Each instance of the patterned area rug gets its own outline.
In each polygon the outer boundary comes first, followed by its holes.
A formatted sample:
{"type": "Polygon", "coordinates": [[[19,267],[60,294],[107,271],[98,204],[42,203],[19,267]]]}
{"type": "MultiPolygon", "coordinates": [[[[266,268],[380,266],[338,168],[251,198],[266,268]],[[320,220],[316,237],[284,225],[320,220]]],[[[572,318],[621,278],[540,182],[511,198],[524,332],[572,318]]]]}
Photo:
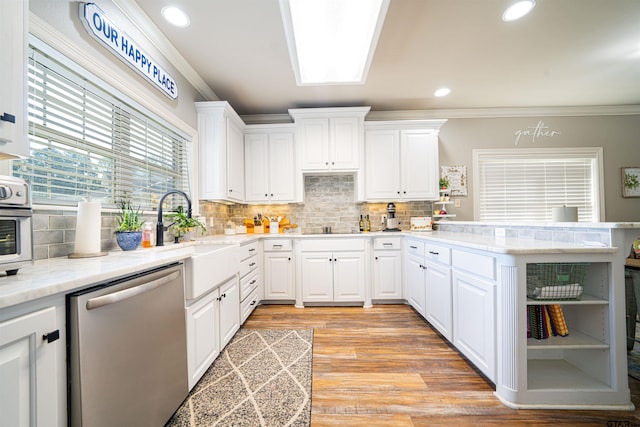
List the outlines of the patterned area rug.
{"type": "Polygon", "coordinates": [[[313,330],[259,330],[241,329],[211,366],[167,424],[172,426],[290,426],[301,427],[310,425],[313,330]]]}

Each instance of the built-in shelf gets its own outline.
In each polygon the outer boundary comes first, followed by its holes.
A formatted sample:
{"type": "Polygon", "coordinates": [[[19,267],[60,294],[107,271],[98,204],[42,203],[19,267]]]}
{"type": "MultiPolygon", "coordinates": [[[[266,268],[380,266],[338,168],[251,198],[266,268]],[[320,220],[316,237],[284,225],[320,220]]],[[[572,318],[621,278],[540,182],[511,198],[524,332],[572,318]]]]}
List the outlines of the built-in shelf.
{"type": "Polygon", "coordinates": [[[582,370],[562,359],[529,359],[527,364],[528,372],[528,390],[532,391],[539,390],[553,391],[562,390],[566,390],[569,392],[576,392],[590,390],[598,390],[606,392],[610,391],[611,386],[593,377],[586,372],[582,370]]]}
{"type": "Polygon", "coordinates": [[[608,349],[609,345],[606,343],[591,337],[581,332],[569,329],[569,335],[564,337],[560,336],[551,336],[545,339],[540,340],[532,338],[527,338],[527,348],[530,349],[608,349]]]}
{"type": "Polygon", "coordinates": [[[538,300],[530,298],[527,298],[527,305],[550,305],[554,304],[563,305],[608,305],[609,301],[589,295],[584,294],[578,299],[556,300],[538,300]]]}

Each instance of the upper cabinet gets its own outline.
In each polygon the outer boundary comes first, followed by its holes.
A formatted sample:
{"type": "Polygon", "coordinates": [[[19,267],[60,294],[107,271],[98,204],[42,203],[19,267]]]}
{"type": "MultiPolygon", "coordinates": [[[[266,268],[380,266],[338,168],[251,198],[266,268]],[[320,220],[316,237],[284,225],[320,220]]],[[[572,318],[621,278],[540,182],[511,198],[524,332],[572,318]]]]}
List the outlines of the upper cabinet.
{"type": "Polygon", "coordinates": [[[364,118],[371,107],[346,107],[344,108],[322,108],[290,109],[289,113],[295,121],[297,142],[300,149],[300,167],[303,172],[344,171],[351,171],[356,172],[360,169],[363,152],[363,140],[364,118]]]}
{"type": "Polygon", "coordinates": [[[295,201],[295,176],[294,137],[293,125],[287,124],[280,125],[248,125],[245,134],[245,167],[246,189],[246,202],[272,202],[279,203],[295,201]]]}
{"type": "Polygon", "coordinates": [[[28,115],[27,110],[27,81],[26,54],[28,23],[28,2],[21,0],[3,0],[0,4],[0,39],[3,45],[2,54],[4,58],[0,62],[0,79],[3,83],[0,87],[0,159],[29,156],[29,142],[27,132],[28,115]]]}
{"type": "Polygon", "coordinates": [[[368,122],[365,127],[365,197],[367,201],[379,201],[398,200],[402,201],[421,200],[437,200],[439,196],[438,189],[439,169],[438,146],[438,131],[444,120],[423,120],[409,122],[368,122]]]}
{"type": "Polygon", "coordinates": [[[217,101],[213,102],[196,102],[196,109],[198,113],[199,151],[199,198],[205,200],[217,200],[237,202],[244,202],[245,198],[244,149],[244,124],[242,120],[226,101],[217,101]]]}

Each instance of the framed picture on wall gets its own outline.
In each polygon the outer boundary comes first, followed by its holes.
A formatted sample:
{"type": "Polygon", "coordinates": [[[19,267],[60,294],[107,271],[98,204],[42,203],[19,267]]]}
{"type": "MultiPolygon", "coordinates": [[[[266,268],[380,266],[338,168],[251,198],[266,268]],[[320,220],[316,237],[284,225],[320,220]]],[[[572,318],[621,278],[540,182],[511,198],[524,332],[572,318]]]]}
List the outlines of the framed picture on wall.
{"type": "Polygon", "coordinates": [[[640,167],[622,167],[622,197],[640,197],[640,167]]]}

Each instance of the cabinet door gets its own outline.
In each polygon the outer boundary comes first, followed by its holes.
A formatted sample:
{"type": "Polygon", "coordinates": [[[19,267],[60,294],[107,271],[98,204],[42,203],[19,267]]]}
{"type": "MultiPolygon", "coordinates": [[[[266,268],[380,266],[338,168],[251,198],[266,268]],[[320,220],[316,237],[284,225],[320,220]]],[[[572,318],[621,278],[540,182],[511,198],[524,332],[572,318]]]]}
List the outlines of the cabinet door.
{"type": "Polygon", "coordinates": [[[333,296],[333,301],[346,301],[351,302],[364,301],[365,297],[364,293],[365,283],[365,267],[364,252],[341,252],[333,254],[333,281],[334,285],[333,296]]]}
{"type": "Polygon", "coordinates": [[[373,287],[374,285],[373,296],[374,299],[403,299],[402,289],[401,256],[401,251],[374,251],[373,276],[373,287]]]}
{"type": "Polygon", "coordinates": [[[397,200],[399,195],[400,187],[400,182],[399,159],[400,155],[399,132],[392,130],[386,131],[368,131],[365,135],[365,159],[366,163],[365,176],[365,196],[367,200],[397,200]]]}
{"type": "Polygon", "coordinates": [[[267,300],[290,300],[295,299],[295,295],[293,283],[293,265],[291,252],[278,252],[274,253],[264,252],[264,283],[265,281],[264,298],[267,300]]]}
{"type": "Polygon", "coordinates": [[[329,170],[329,118],[319,118],[317,119],[300,119],[298,125],[298,136],[300,140],[301,152],[301,166],[302,170],[329,170]]]}
{"type": "Polygon", "coordinates": [[[409,303],[417,312],[423,316],[425,316],[425,295],[426,291],[425,284],[425,271],[423,267],[423,257],[408,256],[406,260],[405,272],[406,282],[406,296],[409,303]]]}
{"type": "Polygon", "coordinates": [[[334,300],[333,287],[333,254],[330,252],[304,252],[301,259],[303,301],[308,302],[330,302],[334,300]]]}
{"type": "Polygon", "coordinates": [[[28,2],[20,0],[3,0],[0,4],[0,40],[2,40],[2,50],[3,58],[0,62],[0,78],[3,83],[0,87],[0,116],[4,116],[4,119],[0,119],[0,152],[25,157],[29,157],[29,141],[27,135],[27,126],[28,118],[27,114],[26,61],[25,55],[28,26],[28,2]],[[12,120],[9,115],[15,117],[12,120]]]}
{"type": "Polygon", "coordinates": [[[406,130],[400,133],[401,144],[400,159],[401,184],[402,198],[408,200],[436,200],[439,196],[438,182],[439,178],[438,140],[437,136],[424,131],[406,130]]]}
{"type": "Polygon", "coordinates": [[[51,307],[4,322],[0,324],[0,402],[1,424],[9,426],[48,425],[55,425],[59,418],[57,410],[58,377],[55,346],[64,344],[59,340],[49,343],[42,336],[57,330],[56,309],[51,307]]]}
{"type": "Polygon", "coordinates": [[[227,117],[227,142],[228,146],[227,167],[227,176],[228,182],[227,195],[230,200],[243,202],[245,197],[244,192],[245,188],[244,175],[244,141],[243,132],[240,126],[227,117]]]}
{"type": "Polygon", "coordinates": [[[219,288],[220,312],[220,349],[224,348],[240,327],[240,310],[239,287],[238,278],[234,277],[224,284],[219,288]]]}
{"type": "Polygon", "coordinates": [[[476,366],[491,380],[495,382],[495,355],[496,351],[495,342],[496,331],[495,308],[495,287],[493,283],[482,280],[476,277],[455,271],[453,275],[454,295],[454,345],[476,366]]]}
{"type": "Polygon", "coordinates": [[[359,168],[359,129],[360,121],[358,118],[346,117],[330,118],[329,148],[329,165],[332,170],[355,170],[359,168]]]}
{"type": "Polygon", "coordinates": [[[219,341],[219,311],[218,290],[215,290],[186,309],[187,331],[187,351],[189,382],[189,389],[191,390],[213,362],[220,352],[219,341]]]}
{"type": "Polygon", "coordinates": [[[269,183],[268,179],[269,157],[268,134],[247,134],[245,137],[245,167],[246,189],[246,201],[251,202],[262,202],[269,200],[269,183]]]}
{"type": "Polygon", "coordinates": [[[452,294],[451,271],[450,267],[439,265],[432,263],[426,263],[426,300],[425,304],[426,318],[447,340],[452,341],[453,336],[452,323],[452,294]]]}
{"type": "Polygon", "coordinates": [[[280,202],[293,201],[295,197],[295,171],[293,134],[289,133],[274,133],[269,136],[269,148],[268,157],[269,169],[269,196],[271,201],[280,202]]]}

